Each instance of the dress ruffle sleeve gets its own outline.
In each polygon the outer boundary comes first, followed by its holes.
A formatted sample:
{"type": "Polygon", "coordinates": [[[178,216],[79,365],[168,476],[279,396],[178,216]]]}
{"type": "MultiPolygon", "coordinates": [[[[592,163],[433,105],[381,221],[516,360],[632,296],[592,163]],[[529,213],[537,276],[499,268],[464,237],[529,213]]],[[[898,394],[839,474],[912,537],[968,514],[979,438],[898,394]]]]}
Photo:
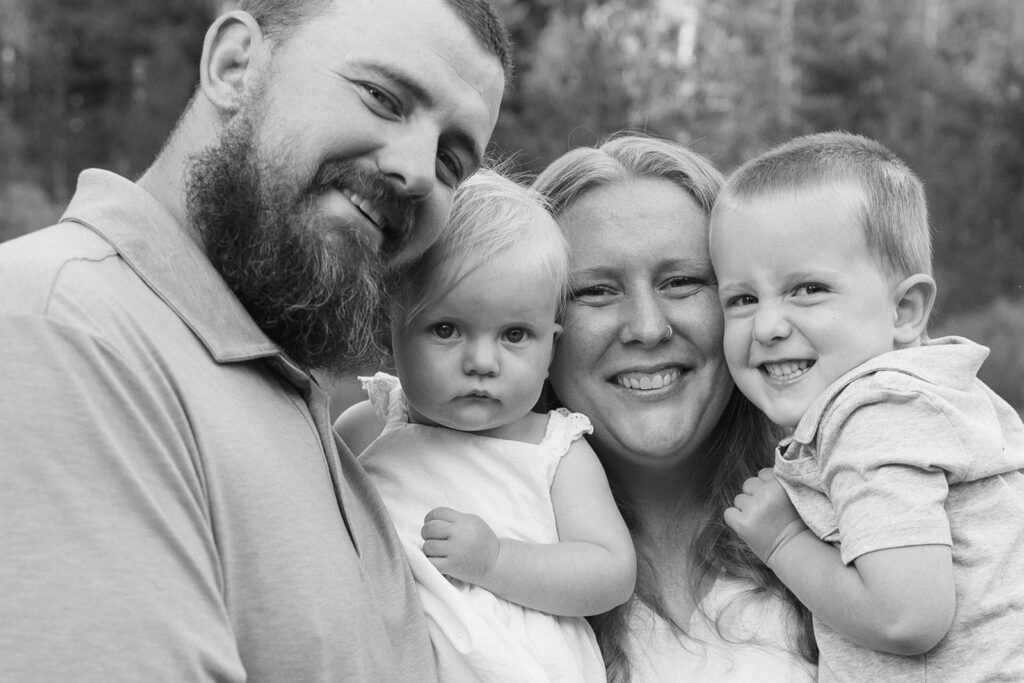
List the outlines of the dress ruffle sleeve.
{"type": "Polygon", "coordinates": [[[358,378],[372,405],[380,422],[387,426],[397,422],[404,423],[408,422],[408,413],[405,398],[398,378],[387,373],[377,372],[371,377],[362,376],[358,378]]]}

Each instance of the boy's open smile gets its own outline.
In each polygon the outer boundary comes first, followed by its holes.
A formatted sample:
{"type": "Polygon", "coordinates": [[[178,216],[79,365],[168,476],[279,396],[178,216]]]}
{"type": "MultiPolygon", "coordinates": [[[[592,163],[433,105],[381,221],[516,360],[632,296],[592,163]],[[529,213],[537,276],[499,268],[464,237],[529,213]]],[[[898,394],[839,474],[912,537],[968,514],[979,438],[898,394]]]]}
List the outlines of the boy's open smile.
{"type": "Polygon", "coordinates": [[[739,389],[780,427],[795,428],[804,413],[826,388],[859,363],[895,348],[896,313],[894,287],[869,249],[862,222],[863,191],[851,184],[835,183],[787,191],[718,207],[711,232],[711,248],[725,320],[724,345],[726,359],[739,389]]]}
{"type": "Polygon", "coordinates": [[[768,362],[761,363],[758,367],[767,375],[769,379],[777,381],[789,381],[797,379],[802,376],[815,364],[814,360],[805,359],[803,360],[791,360],[768,362]]]}

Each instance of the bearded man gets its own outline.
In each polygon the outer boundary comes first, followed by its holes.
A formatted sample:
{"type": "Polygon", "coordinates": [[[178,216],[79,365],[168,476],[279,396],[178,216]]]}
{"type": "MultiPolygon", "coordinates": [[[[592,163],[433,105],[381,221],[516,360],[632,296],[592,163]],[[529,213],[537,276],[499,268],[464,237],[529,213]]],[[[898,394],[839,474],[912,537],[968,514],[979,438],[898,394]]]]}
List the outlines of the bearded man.
{"type": "Polygon", "coordinates": [[[0,681],[436,681],[425,621],[399,544],[375,491],[330,426],[327,399],[312,370],[351,371],[372,359],[387,297],[388,272],[426,250],[447,217],[455,187],[477,169],[494,126],[510,61],[507,37],[486,0],[241,0],[240,9],[220,16],[206,33],[197,91],[157,160],[136,183],[100,170],[85,171],[61,223],[0,246],[0,594],[0,681]]]}

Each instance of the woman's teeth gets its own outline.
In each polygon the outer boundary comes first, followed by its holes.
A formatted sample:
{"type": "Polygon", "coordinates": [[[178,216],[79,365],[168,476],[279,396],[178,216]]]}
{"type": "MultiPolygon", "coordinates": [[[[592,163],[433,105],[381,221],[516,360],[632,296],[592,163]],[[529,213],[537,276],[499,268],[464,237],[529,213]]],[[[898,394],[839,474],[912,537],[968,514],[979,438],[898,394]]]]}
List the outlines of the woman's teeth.
{"type": "Polygon", "coordinates": [[[791,379],[802,374],[815,363],[810,360],[797,360],[795,361],[786,361],[770,363],[765,363],[761,366],[768,376],[774,379],[786,380],[791,379]]]}
{"type": "Polygon", "coordinates": [[[627,389],[642,390],[660,389],[673,383],[679,379],[681,373],[677,368],[660,373],[651,374],[641,373],[628,373],[619,375],[615,378],[619,385],[627,389]]]}

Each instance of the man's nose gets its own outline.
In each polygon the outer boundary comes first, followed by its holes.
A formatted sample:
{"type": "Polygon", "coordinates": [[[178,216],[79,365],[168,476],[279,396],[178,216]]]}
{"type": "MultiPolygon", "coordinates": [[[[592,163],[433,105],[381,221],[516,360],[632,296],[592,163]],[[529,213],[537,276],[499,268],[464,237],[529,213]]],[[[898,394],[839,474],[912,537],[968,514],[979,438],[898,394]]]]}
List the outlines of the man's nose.
{"type": "Polygon", "coordinates": [[[393,136],[388,143],[378,154],[378,168],[392,189],[404,197],[415,199],[426,197],[433,189],[436,182],[438,135],[427,124],[408,126],[393,136]]]}

